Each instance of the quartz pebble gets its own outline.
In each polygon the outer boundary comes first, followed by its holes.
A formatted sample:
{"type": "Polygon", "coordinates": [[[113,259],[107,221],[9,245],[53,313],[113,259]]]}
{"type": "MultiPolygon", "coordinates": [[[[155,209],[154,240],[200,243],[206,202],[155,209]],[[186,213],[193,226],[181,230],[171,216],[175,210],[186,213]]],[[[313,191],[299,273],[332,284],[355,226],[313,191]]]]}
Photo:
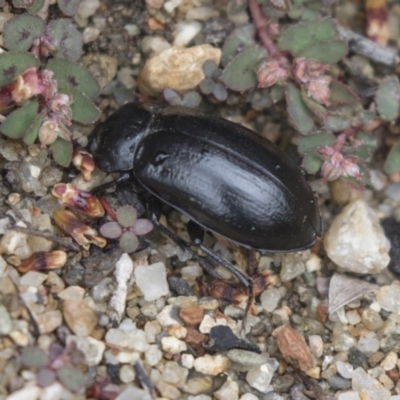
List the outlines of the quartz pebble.
{"type": "Polygon", "coordinates": [[[392,312],[400,316],[400,285],[398,282],[394,282],[391,286],[384,286],[379,289],[376,294],[377,301],[384,310],[392,312]]]}
{"type": "Polygon", "coordinates": [[[362,399],[375,400],[389,400],[391,395],[389,390],[385,388],[375,379],[368,374],[360,367],[354,371],[352,378],[352,389],[358,392],[362,399]]]}
{"type": "Polygon", "coordinates": [[[86,336],[90,335],[97,324],[98,320],[98,316],[95,310],[94,310],[84,301],[67,300],[64,304],[63,313],[64,318],[71,330],[78,336],[86,336]]]}
{"type": "Polygon", "coordinates": [[[146,266],[137,266],[134,271],[136,283],[142,292],[146,301],[152,301],[156,300],[162,296],[168,295],[169,291],[168,283],[166,277],[166,270],[165,265],[161,262],[146,266]]]}
{"type": "Polygon", "coordinates": [[[146,350],[145,355],[145,359],[149,366],[156,366],[160,361],[161,360],[163,355],[161,351],[158,347],[157,345],[152,345],[146,350]]]}
{"type": "Polygon", "coordinates": [[[358,341],[357,346],[358,349],[367,356],[369,356],[373,354],[379,350],[379,340],[376,333],[374,332],[369,332],[364,335],[362,335],[358,341]]]}
{"type": "Polygon", "coordinates": [[[192,40],[200,31],[202,27],[200,23],[196,21],[180,21],[175,26],[175,31],[174,36],[175,34],[173,45],[179,47],[184,47],[188,45],[192,40]]]}
{"type": "Polygon", "coordinates": [[[280,273],[280,277],[283,282],[287,282],[292,280],[298,276],[305,272],[305,264],[301,257],[297,254],[289,254],[282,257],[282,265],[280,273]]]}
{"type": "Polygon", "coordinates": [[[167,87],[179,92],[184,92],[192,89],[197,86],[204,77],[204,73],[202,68],[205,61],[212,60],[218,65],[221,57],[221,50],[206,44],[187,48],[172,47],[161,52],[147,61],[138,79],[138,85],[141,92],[148,95],[156,95],[160,93],[167,87]]]}
{"type": "Polygon", "coordinates": [[[344,392],[340,394],[339,393],[338,400],[361,400],[359,395],[358,392],[350,391],[346,392],[344,392]]]}
{"type": "Polygon", "coordinates": [[[237,382],[234,381],[230,379],[228,379],[222,387],[218,390],[213,393],[213,396],[218,400],[227,400],[225,399],[234,400],[238,400],[239,398],[239,388],[237,382]]]}
{"type": "Polygon", "coordinates": [[[254,388],[263,393],[267,393],[268,389],[274,373],[273,369],[268,363],[255,367],[248,371],[246,375],[246,379],[250,386],[254,388]]]}
{"type": "Polygon", "coordinates": [[[161,343],[163,350],[164,351],[171,354],[177,354],[187,350],[187,346],[185,342],[174,337],[170,336],[171,337],[164,337],[161,339],[161,343]]]}
{"type": "Polygon", "coordinates": [[[151,395],[148,391],[141,389],[138,388],[134,386],[127,386],[116,398],[115,400],[130,400],[134,399],[147,400],[152,400],[152,396],[151,395]]]}
{"type": "Polygon", "coordinates": [[[351,379],[354,369],[352,365],[346,362],[341,361],[337,361],[336,363],[336,367],[337,371],[343,378],[347,379],[351,379]]]}
{"type": "Polygon", "coordinates": [[[215,376],[221,373],[226,371],[231,365],[231,361],[227,357],[218,354],[213,356],[208,354],[204,355],[206,356],[196,358],[194,362],[194,369],[199,372],[206,374],[215,376]]]}
{"type": "Polygon", "coordinates": [[[322,356],[324,348],[324,344],[322,339],[321,336],[317,335],[310,335],[308,339],[309,345],[311,352],[315,358],[318,358],[322,356]]]}
{"type": "Polygon", "coordinates": [[[41,334],[48,334],[54,331],[59,327],[62,325],[63,321],[62,314],[60,310],[49,310],[37,316],[37,323],[41,334]]]}
{"type": "Polygon", "coordinates": [[[119,259],[116,264],[114,273],[117,284],[117,286],[111,299],[109,305],[113,319],[119,322],[123,315],[125,311],[126,305],[126,300],[128,289],[128,284],[132,274],[133,268],[133,262],[127,253],[123,253],[119,259]]]}
{"type": "Polygon", "coordinates": [[[282,295],[281,291],[277,288],[273,287],[264,291],[263,292],[260,297],[261,303],[262,306],[265,311],[269,312],[273,312],[276,308],[277,307],[282,296],[282,295]]]}
{"type": "Polygon", "coordinates": [[[363,274],[377,273],[386,268],[390,260],[389,254],[390,244],[384,233],[377,216],[364,200],[360,199],[348,204],[334,220],[324,238],[324,245],[330,259],[338,265],[348,271],[363,274]]]}
{"type": "Polygon", "coordinates": [[[12,327],[12,321],[10,315],[4,305],[0,304],[0,335],[6,335],[11,331],[12,327]]]}
{"type": "Polygon", "coordinates": [[[97,340],[90,336],[86,337],[81,337],[69,335],[66,340],[67,345],[70,345],[71,343],[75,343],[78,349],[82,351],[85,356],[86,363],[90,366],[94,366],[99,365],[103,357],[103,354],[105,350],[105,342],[97,340]]]}

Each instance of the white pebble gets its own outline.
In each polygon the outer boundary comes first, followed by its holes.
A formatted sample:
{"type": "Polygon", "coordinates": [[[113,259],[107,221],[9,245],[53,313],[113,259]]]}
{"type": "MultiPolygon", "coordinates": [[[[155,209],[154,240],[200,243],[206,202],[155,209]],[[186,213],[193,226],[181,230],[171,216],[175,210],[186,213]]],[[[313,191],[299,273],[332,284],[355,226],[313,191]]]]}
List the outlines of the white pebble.
{"type": "Polygon", "coordinates": [[[162,358],[162,353],[160,349],[159,350],[158,345],[152,345],[146,350],[145,355],[145,359],[147,363],[151,366],[155,366],[159,363],[162,358]]]}
{"type": "Polygon", "coordinates": [[[324,243],[325,248],[330,259],[340,266],[348,271],[363,274],[377,273],[386,268],[390,260],[389,254],[390,244],[384,233],[377,216],[374,210],[369,207],[363,198],[349,203],[334,220],[325,236],[324,243]]]}
{"type": "Polygon", "coordinates": [[[204,355],[206,356],[196,358],[194,362],[194,368],[195,370],[204,374],[212,375],[214,376],[226,371],[231,366],[231,362],[228,357],[224,356],[218,354],[213,356],[208,354],[204,355]]]}
{"type": "Polygon", "coordinates": [[[162,261],[154,264],[146,266],[136,266],[134,273],[136,279],[136,283],[142,292],[146,301],[152,301],[156,300],[161,297],[169,294],[169,290],[166,273],[166,268],[162,261]]]}
{"type": "Polygon", "coordinates": [[[177,354],[187,350],[187,346],[185,342],[174,337],[170,336],[171,337],[164,337],[161,339],[161,343],[163,350],[163,351],[167,352],[171,354],[177,354]]]}
{"type": "Polygon", "coordinates": [[[186,47],[192,40],[200,31],[202,26],[199,22],[195,21],[180,21],[175,26],[175,35],[173,45],[180,47],[186,47]]]}
{"type": "Polygon", "coordinates": [[[273,368],[267,363],[254,368],[250,369],[246,375],[246,379],[250,386],[254,388],[263,393],[267,393],[269,389],[270,383],[272,379],[274,372],[273,368]]]}
{"type": "Polygon", "coordinates": [[[322,356],[324,348],[324,344],[322,339],[321,336],[317,335],[310,335],[308,339],[310,349],[315,358],[318,358],[322,356]]]}

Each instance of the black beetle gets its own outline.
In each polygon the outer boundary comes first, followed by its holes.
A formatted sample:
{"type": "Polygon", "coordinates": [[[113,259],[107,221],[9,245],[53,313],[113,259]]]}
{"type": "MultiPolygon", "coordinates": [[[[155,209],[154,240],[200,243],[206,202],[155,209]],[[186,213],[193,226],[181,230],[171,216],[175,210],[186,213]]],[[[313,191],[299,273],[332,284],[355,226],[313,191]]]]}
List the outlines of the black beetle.
{"type": "Polygon", "coordinates": [[[156,197],[184,214],[204,228],[245,247],[270,252],[290,252],[306,249],[314,245],[321,232],[321,218],[313,193],[304,176],[302,170],[293,163],[284,152],[271,142],[252,131],[229,121],[179,107],[162,107],[151,105],[126,104],[95,129],[90,139],[89,148],[98,167],[105,172],[130,171],[139,183],[156,197]]]}

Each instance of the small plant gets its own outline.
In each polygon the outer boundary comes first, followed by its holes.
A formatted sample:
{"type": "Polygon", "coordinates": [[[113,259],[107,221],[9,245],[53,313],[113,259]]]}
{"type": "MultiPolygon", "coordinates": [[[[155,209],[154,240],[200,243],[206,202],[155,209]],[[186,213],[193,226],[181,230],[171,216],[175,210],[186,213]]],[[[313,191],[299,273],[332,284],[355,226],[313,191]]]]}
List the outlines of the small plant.
{"type": "Polygon", "coordinates": [[[204,63],[203,69],[205,76],[203,80],[200,84],[200,89],[204,95],[208,95],[213,94],[216,99],[220,101],[226,101],[228,94],[226,87],[219,79],[222,73],[222,70],[218,69],[218,67],[213,60],[209,60],[204,63]]]}
{"type": "Polygon", "coordinates": [[[170,105],[175,106],[181,106],[189,108],[195,108],[199,105],[201,101],[201,97],[198,93],[194,91],[190,91],[181,96],[179,93],[170,88],[165,88],[163,94],[165,99],[170,105]]]}
{"type": "MultiPolygon", "coordinates": [[[[68,18],[63,18],[47,21],[49,2],[42,0],[33,0],[29,2],[21,0],[15,0],[11,3],[17,8],[24,8],[27,12],[13,17],[5,24],[3,34],[5,46],[10,52],[0,54],[0,112],[12,111],[0,127],[0,132],[13,139],[21,139],[27,144],[33,144],[38,137],[42,147],[50,146],[55,161],[62,166],[69,166],[73,151],[69,127],[75,122],[86,124],[95,122],[99,116],[99,111],[93,102],[99,91],[99,86],[95,78],[84,68],[76,64],[81,56],[83,43],[82,36],[73,21],[68,18]]],[[[81,1],[75,0],[58,0],[57,4],[64,15],[69,17],[74,15],[81,1]]]]}
{"type": "MultiPolygon", "coordinates": [[[[200,83],[200,90],[205,94],[212,94],[219,99],[217,85],[222,83],[230,90],[240,92],[262,88],[274,104],[284,98],[289,119],[294,128],[300,133],[299,148],[304,157],[302,166],[310,173],[321,173],[324,180],[334,180],[342,176],[353,183],[367,184],[369,180],[367,164],[377,146],[373,131],[384,121],[394,121],[399,117],[400,103],[400,90],[398,78],[394,76],[384,78],[380,84],[373,103],[368,104],[366,108],[356,93],[348,86],[330,75],[331,66],[341,60],[347,53],[347,43],[339,35],[334,21],[326,16],[329,12],[328,3],[311,1],[292,2],[276,0],[268,2],[268,6],[264,8],[265,0],[249,0],[248,4],[254,23],[239,26],[230,35],[224,43],[221,60],[222,72],[210,63],[204,66],[206,78],[200,83]],[[293,23],[283,26],[280,18],[291,19],[293,23]],[[260,43],[255,40],[257,32],[260,43]]],[[[385,164],[386,173],[400,172],[400,142],[392,147],[385,164]]],[[[240,12],[245,2],[237,1],[240,12]]]]}
{"type": "Polygon", "coordinates": [[[136,209],[128,205],[118,208],[116,211],[116,221],[111,221],[104,224],[100,227],[100,234],[106,238],[115,240],[119,239],[120,248],[127,253],[132,253],[138,248],[139,242],[137,236],[145,235],[153,229],[153,225],[149,220],[142,218],[138,219],[136,209]]]}

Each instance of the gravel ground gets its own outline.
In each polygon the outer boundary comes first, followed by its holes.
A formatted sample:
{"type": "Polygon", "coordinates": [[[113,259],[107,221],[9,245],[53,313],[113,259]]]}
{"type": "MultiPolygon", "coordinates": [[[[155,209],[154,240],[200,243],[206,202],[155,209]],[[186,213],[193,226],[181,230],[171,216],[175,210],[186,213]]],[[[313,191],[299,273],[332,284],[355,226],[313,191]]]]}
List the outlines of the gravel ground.
{"type": "MultiPolygon", "coordinates": [[[[66,171],[52,163],[46,149],[1,139],[0,288],[0,400],[156,399],[303,400],[400,400],[400,287],[395,274],[399,269],[400,223],[400,177],[383,175],[381,160],[373,163],[371,188],[364,191],[356,190],[339,179],[330,185],[316,178],[310,182],[318,197],[325,234],[312,249],[296,254],[261,254],[234,247],[207,234],[205,243],[244,271],[250,261],[262,278],[260,294],[243,327],[246,292],[232,282],[232,275],[219,266],[215,269],[225,279],[219,287],[191,256],[155,230],[146,237],[149,246],[129,256],[112,243],[104,249],[77,250],[71,241],[58,242],[29,234],[35,229],[48,229],[53,237],[63,235],[52,224],[51,215],[60,205],[49,192],[56,183],[72,183],[85,190],[104,179],[104,174],[97,170],[89,186],[73,169],[66,171]],[[37,272],[40,262],[57,264],[66,252],[67,260],[64,268],[37,272]],[[52,260],[28,258],[35,251],[53,251],[52,260]],[[222,290],[229,290],[229,298],[222,301],[222,290]]],[[[140,100],[146,100],[156,89],[156,82],[150,89],[144,77],[138,78],[148,58],[174,44],[207,46],[200,49],[207,59],[212,58],[214,49],[206,44],[220,45],[235,24],[249,22],[249,14],[243,12],[228,20],[226,16],[227,1],[195,0],[138,0],[132,1],[83,0],[76,19],[83,31],[86,44],[83,63],[94,72],[104,88],[98,103],[105,117],[127,101],[136,101],[137,85],[141,90],[140,100]],[[209,18],[217,18],[219,23],[212,24],[209,18]]],[[[246,125],[275,141],[291,134],[293,128],[280,120],[281,106],[276,107],[276,115],[260,113],[251,118],[245,112],[246,97],[232,93],[220,107],[219,114],[246,125]]],[[[336,5],[336,15],[340,23],[350,29],[360,30],[361,4],[357,1],[343,1],[336,5]]],[[[186,217],[165,206],[161,221],[187,241],[186,217]]],[[[390,2],[389,35],[394,47],[398,42],[400,5],[390,2]]],[[[104,195],[113,207],[130,201],[127,191],[120,188],[104,195]]],[[[84,145],[91,128],[74,127],[76,141],[84,145]]],[[[365,72],[379,68],[366,59],[361,59],[365,72]]],[[[215,111],[216,105],[206,101],[205,112],[215,111]]]]}

